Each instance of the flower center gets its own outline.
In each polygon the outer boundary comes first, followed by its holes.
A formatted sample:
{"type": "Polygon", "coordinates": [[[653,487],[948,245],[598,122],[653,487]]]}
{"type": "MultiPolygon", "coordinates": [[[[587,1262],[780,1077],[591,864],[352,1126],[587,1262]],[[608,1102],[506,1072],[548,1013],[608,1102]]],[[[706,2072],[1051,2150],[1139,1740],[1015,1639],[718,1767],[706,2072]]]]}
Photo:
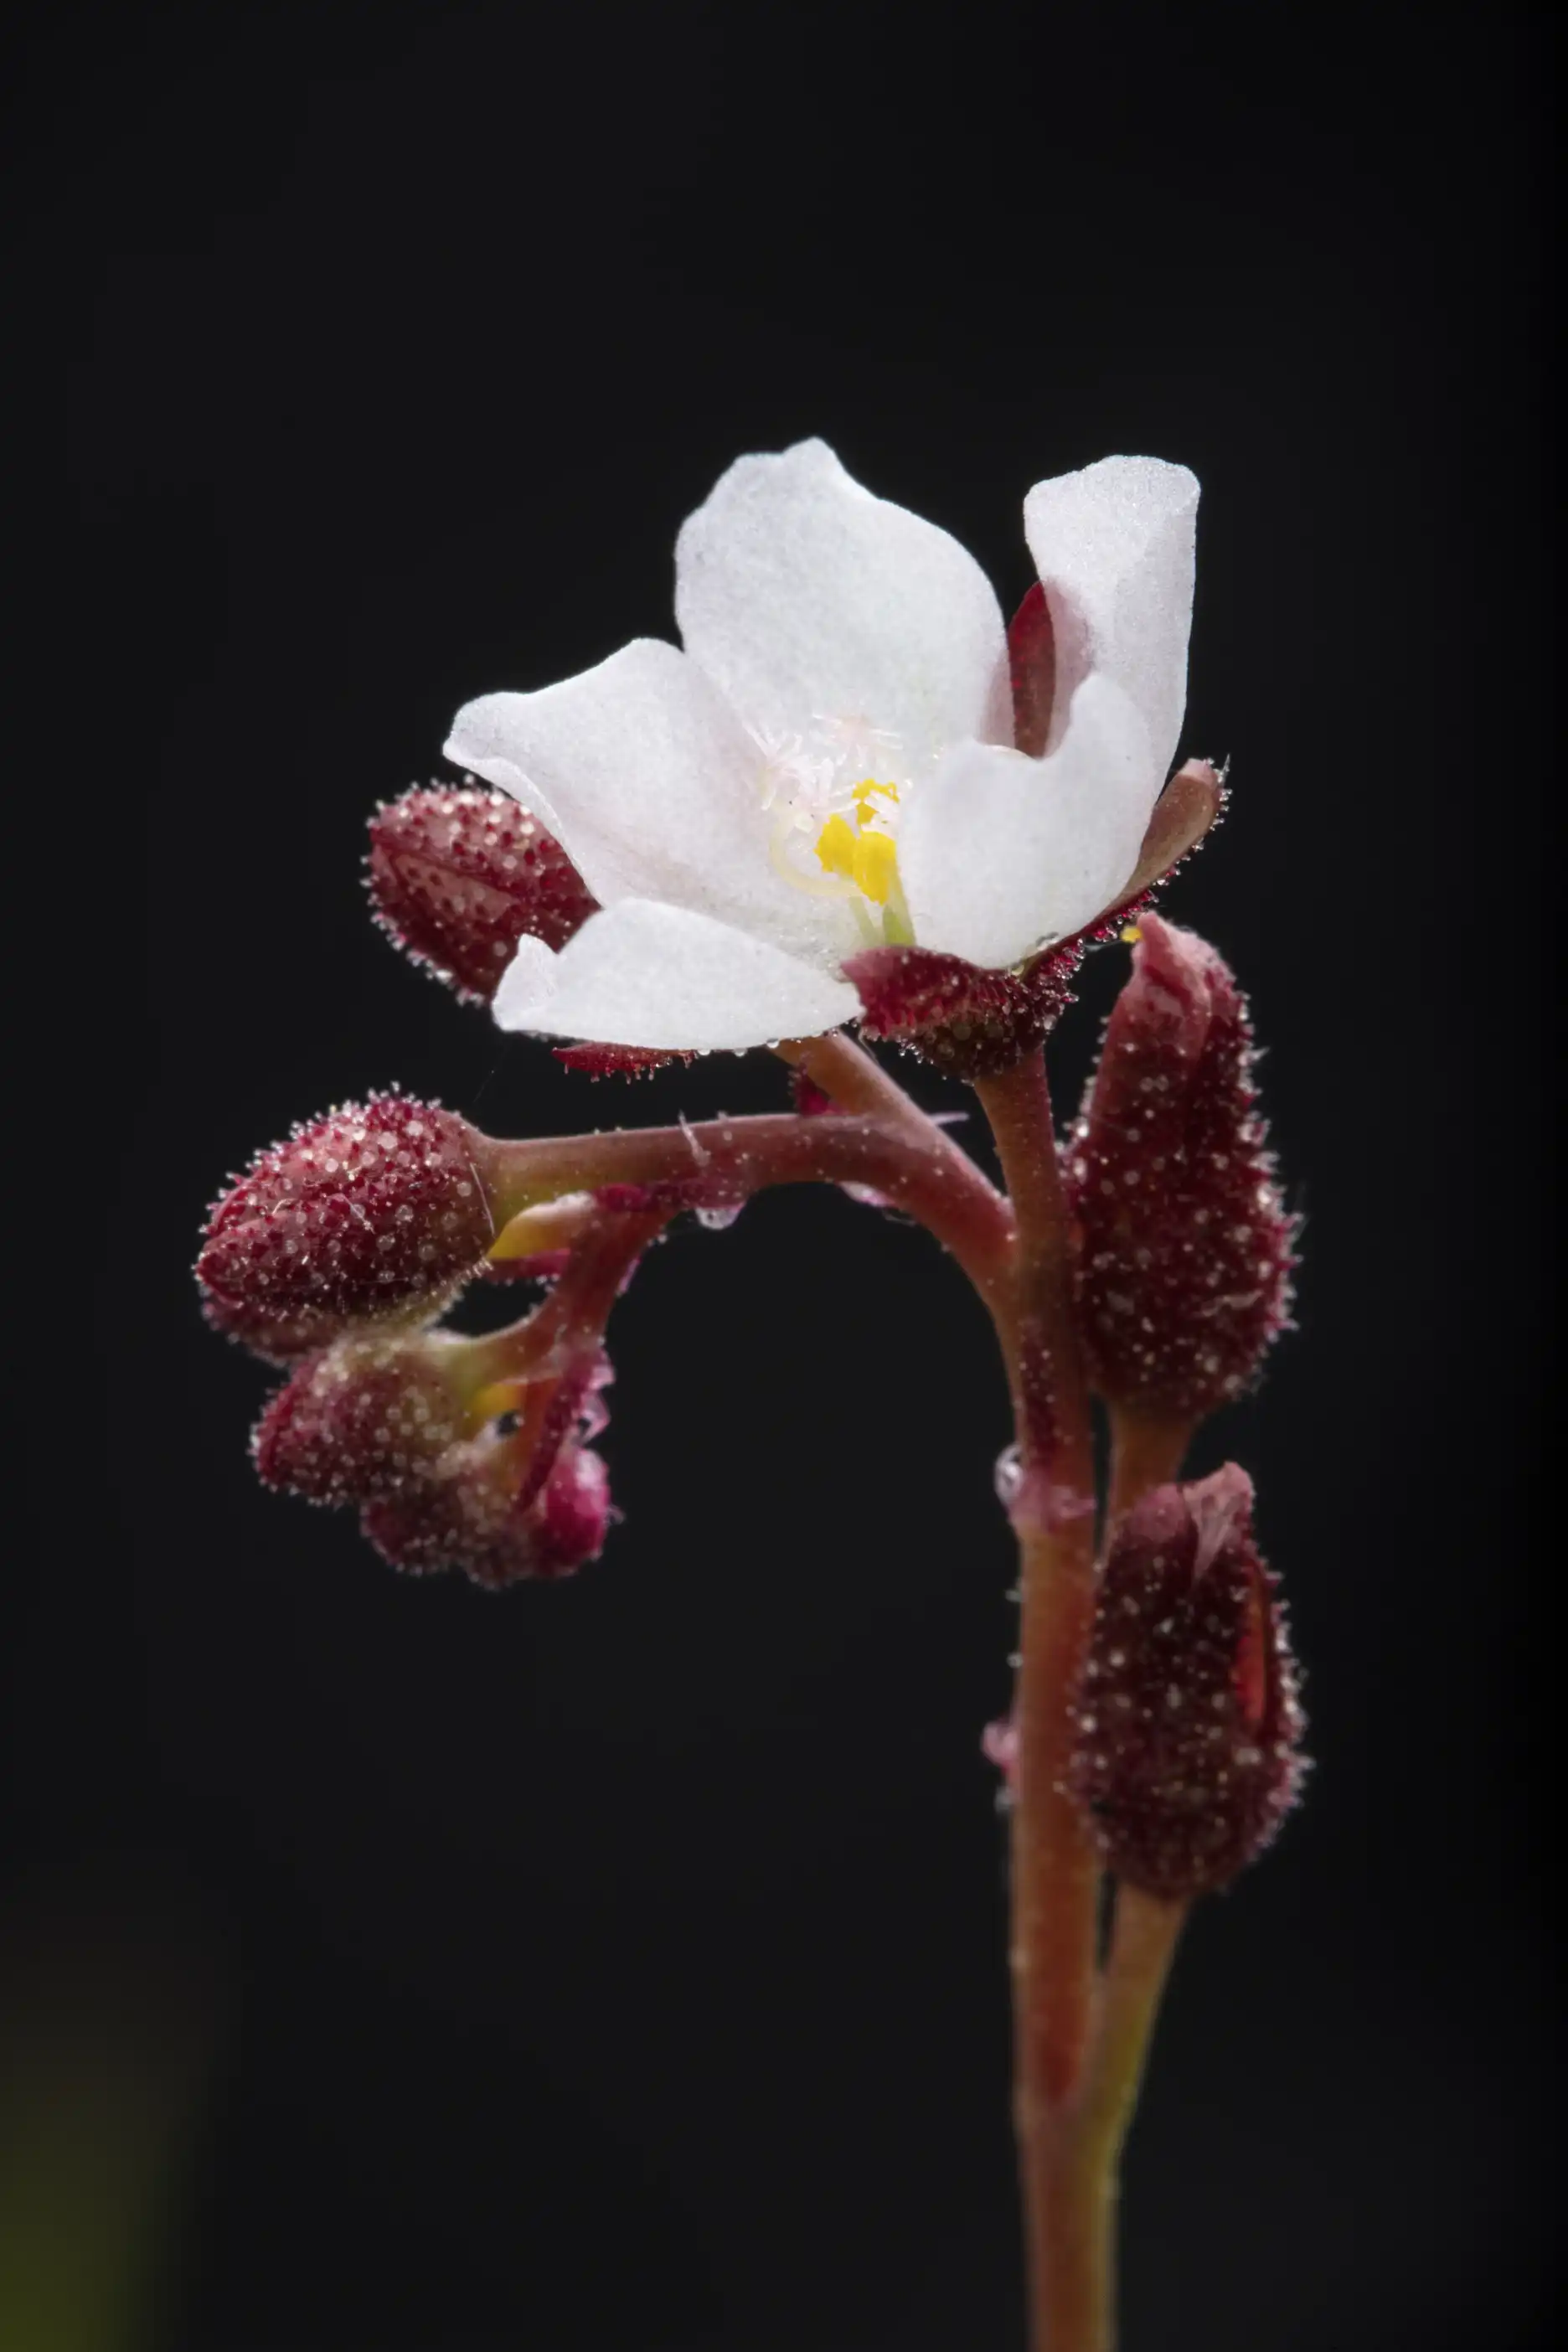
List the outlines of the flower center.
{"type": "Polygon", "coordinates": [[[763,803],[773,822],[768,855],[776,871],[794,887],[816,896],[847,901],[867,944],[909,943],[913,936],[898,868],[896,835],[900,804],[900,783],[865,772],[873,763],[891,766],[898,739],[858,720],[819,719],[808,743],[795,738],[763,744],[765,758],[763,803]]]}
{"type": "Polygon", "coordinates": [[[891,891],[897,887],[897,853],[891,825],[900,797],[897,783],[881,784],[868,777],[852,787],[853,824],[846,813],[830,814],[816,840],[815,852],[823,872],[849,878],[864,898],[879,907],[887,907],[891,891]]]}

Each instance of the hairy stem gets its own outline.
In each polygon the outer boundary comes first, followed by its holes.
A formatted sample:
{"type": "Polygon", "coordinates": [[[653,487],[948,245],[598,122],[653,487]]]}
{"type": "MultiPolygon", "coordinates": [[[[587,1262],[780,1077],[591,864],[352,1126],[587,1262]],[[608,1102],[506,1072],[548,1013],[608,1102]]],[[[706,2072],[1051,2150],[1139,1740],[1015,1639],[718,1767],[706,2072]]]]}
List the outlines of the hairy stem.
{"type": "Polygon", "coordinates": [[[1123,1884],[1118,1887],[1113,1935],[1100,1995],[1093,2074],[1079,2126],[1092,2150],[1092,2168],[1104,2173],[1113,2194],[1116,2164],[1136,2100],[1150,2041],[1167,1977],[1190,1906],[1184,1902],[1165,1900],[1123,1884]]]}
{"type": "Polygon", "coordinates": [[[1177,1476],[1192,1438],[1192,1425],[1187,1422],[1114,1405],[1110,1408],[1111,1454],[1107,1527],[1113,1526],[1144,1494],[1177,1476]]]}
{"type": "Polygon", "coordinates": [[[1031,2248],[1036,2256],[1031,2306],[1034,2341],[1040,2352],[1109,2352],[1116,2338],[1116,2235],[1121,2153],[1136,2099],[1160,1999],[1187,1909],[1124,1886],[1119,1890],[1115,1934],[1105,1976],[1096,1999],[1093,2040],[1079,2097],[1044,2116],[1025,2175],[1031,2198],[1031,2248]]]}
{"type": "Polygon", "coordinates": [[[1015,2001],[1015,2121],[1019,2141],[1035,2352],[1104,2352],[1110,2313],[1110,2187],[1079,2122],[1097,2000],[1095,1950],[1100,1871],[1094,1850],[1065,1786],[1071,1748],[1071,1703],[1088,1643],[1094,1601],[1095,1496],[1089,1407],[1074,1320],[1070,1239],[1059,1178],[1043,1055],[976,1087],[991,1122],[1017,1223],[1013,1280],[996,1318],[1015,1397],[1020,1476],[1011,1510],[1021,1548],[1021,1627],[1014,1714],[1011,1959],[1015,2001]]]}
{"type": "Polygon", "coordinates": [[[1007,1207],[980,1171],[888,1080],[903,1112],[804,1118],[790,1114],[713,1120],[663,1129],[619,1129],[568,1138],[517,1140],[474,1139],[469,1145],[499,1226],[523,1211],[564,1193],[615,1185],[698,1187],[738,1201],[766,1186],[812,1181],[855,1182],[875,1189],[932,1233],[953,1255],[989,1301],[1002,1280],[1013,1232],[1007,1207]]]}

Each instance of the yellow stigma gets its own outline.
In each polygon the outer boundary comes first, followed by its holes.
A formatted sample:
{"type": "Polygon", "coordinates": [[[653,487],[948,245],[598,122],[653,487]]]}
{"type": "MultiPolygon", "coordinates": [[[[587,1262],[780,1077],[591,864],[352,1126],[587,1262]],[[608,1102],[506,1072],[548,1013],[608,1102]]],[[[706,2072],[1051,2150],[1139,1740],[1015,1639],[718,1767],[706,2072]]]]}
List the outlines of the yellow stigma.
{"type": "Polygon", "coordinates": [[[866,778],[853,787],[852,797],[856,804],[858,822],[863,828],[878,813],[872,804],[873,794],[897,804],[900,796],[896,783],[879,783],[874,778],[866,778]]]}

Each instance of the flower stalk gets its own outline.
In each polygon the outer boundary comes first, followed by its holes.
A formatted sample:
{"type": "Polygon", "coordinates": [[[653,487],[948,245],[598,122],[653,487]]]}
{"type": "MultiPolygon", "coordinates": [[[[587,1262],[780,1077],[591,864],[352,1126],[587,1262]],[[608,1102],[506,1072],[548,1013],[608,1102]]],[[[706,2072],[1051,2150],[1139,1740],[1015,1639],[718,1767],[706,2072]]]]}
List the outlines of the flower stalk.
{"type": "Polygon", "coordinates": [[[1192,1441],[1193,1423],[1173,1416],[1115,1404],[1108,1408],[1110,1433],[1110,1466],[1106,1516],[1108,1527],[1122,1517],[1146,1493],[1176,1478],[1192,1441]]]}
{"type": "Polygon", "coordinates": [[[1010,1286],[995,1320],[1013,1389],[1020,1475],[1011,1510],[1020,1546],[1020,1635],[1013,1722],[1010,1963],[1014,1985],[1015,2054],[1014,2107],[1025,2209],[1032,2329],[1037,2352],[1099,2352],[1109,2341],[1109,2188],[1100,2149],[1080,2126],[1096,2003],[1095,1947],[1100,1873],[1097,1855],[1066,1786],[1072,1738],[1071,1703],[1087,1649],[1094,1602],[1095,1499],[1090,1416],[1073,1312],[1070,1248],[1043,1055],[1036,1052],[1007,1074],[978,1082],[1017,1223],[1010,1286]]]}
{"type": "Polygon", "coordinates": [[[1006,1204],[982,1173],[891,1081],[883,1080],[904,1106],[895,1122],[881,1101],[873,1113],[847,1112],[816,1119],[782,1113],[541,1139],[484,1139],[480,1168],[499,1227],[497,1254],[505,1255],[505,1224],[512,1218],[567,1193],[616,1187],[642,1188],[652,1196],[642,1206],[734,1205],[765,1187],[816,1181],[858,1184],[874,1190],[934,1234],[988,1298],[996,1286],[1013,1235],[1006,1204]]]}

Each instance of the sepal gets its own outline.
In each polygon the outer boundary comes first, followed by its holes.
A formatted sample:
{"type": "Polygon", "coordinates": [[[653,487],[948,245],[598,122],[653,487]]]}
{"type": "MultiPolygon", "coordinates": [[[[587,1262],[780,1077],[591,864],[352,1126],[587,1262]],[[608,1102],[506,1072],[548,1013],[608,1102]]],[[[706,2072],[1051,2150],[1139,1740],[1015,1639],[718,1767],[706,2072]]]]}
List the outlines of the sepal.
{"type": "Polygon", "coordinates": [[[843,969],[861,996],[863,1034],[910,1047],[929,1064],[960,1078],[973,1079],[1004,1072],[1039,1045],[1072,1000],[1071,986],[1086,942],[1076,940],[1047,951],[1016,971],[985,970],[955,956],[910,946],[887,946],[864,950],[847,959],[843,969]]]}

